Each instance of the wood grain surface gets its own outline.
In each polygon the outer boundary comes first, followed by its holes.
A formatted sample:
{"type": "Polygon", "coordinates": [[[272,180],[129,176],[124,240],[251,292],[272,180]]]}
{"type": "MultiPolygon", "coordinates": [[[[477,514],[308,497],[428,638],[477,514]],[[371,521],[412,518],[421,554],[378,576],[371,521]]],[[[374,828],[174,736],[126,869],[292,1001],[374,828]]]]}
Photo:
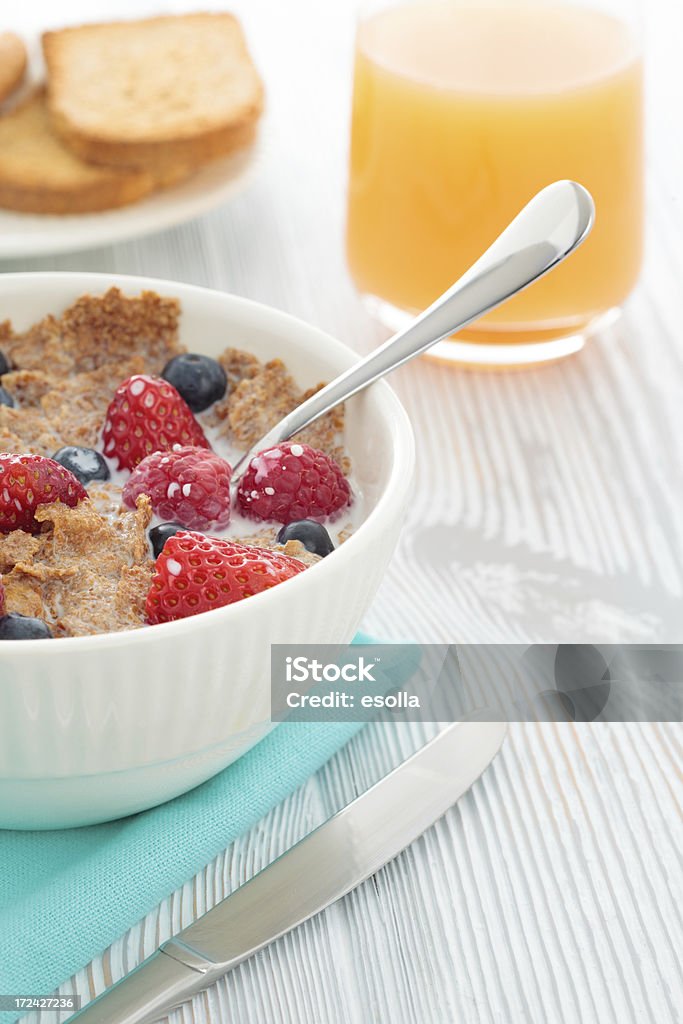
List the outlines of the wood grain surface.
{"type": "MultiPolygon", "coordinates": [[[[683,1000],[680,957],[683,946],[681,851],[682,739],[679,724],[516,725],[492,768],[436,827],[348,898],[255,957],[171,1018],[174,1024],[278,1022],[285,1024],[449,1024],[556,1024],[667,1024],[681,1019],[683,1000]]],[[[680,130],[680,39],[683,22],[677,3],[651,0],[642,6],[648,59],[648,249],[643,279],[622,320],[569,362],[542,370],[508,375],[465,373],[423,360],[397,372],[392,380],[413,421],[419,449],[415,491],[397,554],[363,627],[381,638],[423,641],[568,640],[679,641],[683,573],[681,456],[683,389],[683,134],[680,130]]],[[[89,269],[148,274],[234,291],[291,311],[365,352],[386,335],[367,318],[346,274],[342,245],[353,25],[352,5],[342,2],[248,0],[230,5],[242,15],[269,93],[261,164],[248,191],[208,217],[148,239],[72,256],[3,264],[4,269],[89,269]]],[[[68,984],[63,991],[99,991],[424,742],[433,726],[369,726],[321,772],[68,984]]],[[[82,18],[84,6],[66,2],[57,15],[51,5],[33,2],[9,29],[82,18]]],[[[113,8],[90,4],[85,17],[107,15],[113,8]]],[[[140,10],[131,0],[115,11],[140,10]]]]}

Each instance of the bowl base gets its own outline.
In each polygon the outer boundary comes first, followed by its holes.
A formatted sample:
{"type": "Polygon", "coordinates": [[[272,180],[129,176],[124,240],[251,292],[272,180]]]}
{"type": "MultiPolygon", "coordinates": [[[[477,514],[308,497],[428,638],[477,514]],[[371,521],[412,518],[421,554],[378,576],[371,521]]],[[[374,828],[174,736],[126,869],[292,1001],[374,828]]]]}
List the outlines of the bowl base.
{"type": "Polygon", "coordinates": [[[265,736],[274,726],[267,721],[215,747],[173,760],[120,771],[62,778],[0,778],[0,828],[20,830],[46,830],[78,827],[102,823],[146,810],[185,793],[211,778],[240,757],[265,736]]]}

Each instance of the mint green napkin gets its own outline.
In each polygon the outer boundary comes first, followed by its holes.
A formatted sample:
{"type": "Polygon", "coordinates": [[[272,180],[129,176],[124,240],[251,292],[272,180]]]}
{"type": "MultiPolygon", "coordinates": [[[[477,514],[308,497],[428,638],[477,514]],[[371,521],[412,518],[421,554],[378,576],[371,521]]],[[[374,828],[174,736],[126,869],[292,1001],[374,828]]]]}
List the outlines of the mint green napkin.
{"type": "MultiPolygon", "coordinates": [[[[233,765],[197,788],[161,806],[118,821],[76,829],[49,832],[0,830],[0,995],[47,995],[110,945],[170,893],[179,887],[315,772],[362,727],[360,722],[338,723],[283,723],[233,765]]],[[[0,1024],[9,1024],[21,1016],[13,1011],[0,1014],[0,1024]]],[[[359,634],[353,643],[372,643],[371,639],[359,634]]]]}

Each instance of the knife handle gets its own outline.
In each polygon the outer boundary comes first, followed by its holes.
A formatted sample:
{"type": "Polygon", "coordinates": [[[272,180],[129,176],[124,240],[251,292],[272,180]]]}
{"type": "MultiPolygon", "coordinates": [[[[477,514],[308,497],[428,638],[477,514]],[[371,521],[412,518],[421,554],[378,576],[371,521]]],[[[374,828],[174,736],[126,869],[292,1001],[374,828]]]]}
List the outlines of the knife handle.
{"type": "Polygon", "coordinates": [[[136,968],[91,1002],[85,1008],[69,1018],[68,1024],[144,1024],[151,1024],[159,1019],[206,987],[209,983],[204,972],[188,967],[160,949],[146,959],[136,968]]]}

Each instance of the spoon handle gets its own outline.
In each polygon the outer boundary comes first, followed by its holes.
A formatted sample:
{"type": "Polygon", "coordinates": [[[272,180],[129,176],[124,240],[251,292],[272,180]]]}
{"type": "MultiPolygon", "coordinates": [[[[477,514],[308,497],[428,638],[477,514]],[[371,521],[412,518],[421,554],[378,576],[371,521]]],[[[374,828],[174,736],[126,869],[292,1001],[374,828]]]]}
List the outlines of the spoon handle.
{"type": "Polygon", "coordinates": [[[537,193],[471,268],[426,310],[405,328],[339,376],[281,420],[237,465],[245,466],[254,454],[291,437],[333,408],[386,374],[482,316],[537,280],[566,258],[589,235],[594,219],[594,204],[589,192],[578,183],[566,180],[553,183],[537,193]]]}

